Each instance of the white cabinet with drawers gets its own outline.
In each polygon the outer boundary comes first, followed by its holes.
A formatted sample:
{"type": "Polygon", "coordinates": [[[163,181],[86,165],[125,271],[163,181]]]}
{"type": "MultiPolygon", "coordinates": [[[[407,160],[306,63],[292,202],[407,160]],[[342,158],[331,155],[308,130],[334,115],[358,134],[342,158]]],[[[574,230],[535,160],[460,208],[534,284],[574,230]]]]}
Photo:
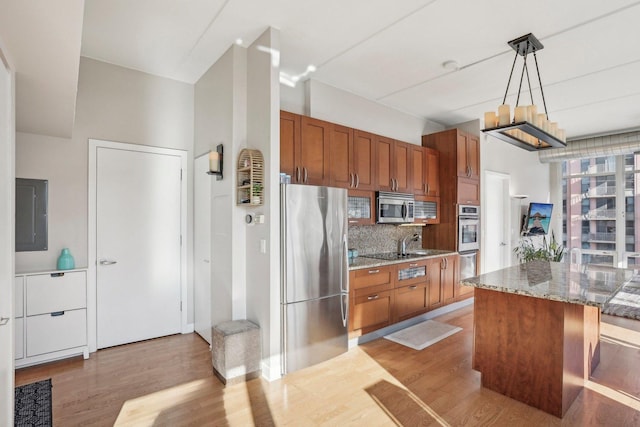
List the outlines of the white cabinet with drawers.
{"type": "Polygon", "coordinates": [[[30,273],[17,275],[15,280],[16,292],[15,338],[16,352],[16,367],[31,365],[81,354],[88,359],[87,334],[87,324],[86,269],[30,273]]]}

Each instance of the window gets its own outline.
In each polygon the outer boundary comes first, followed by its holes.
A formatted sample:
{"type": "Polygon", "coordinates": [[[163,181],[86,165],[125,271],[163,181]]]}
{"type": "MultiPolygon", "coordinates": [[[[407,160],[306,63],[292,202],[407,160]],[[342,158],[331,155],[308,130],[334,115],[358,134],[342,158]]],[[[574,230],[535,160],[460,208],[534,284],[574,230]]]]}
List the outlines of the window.
{"type": "Polygon", "coordinates": [[[563,199],[563,239],[574,261],[621,266],[626,264],[633,265],[640,263],[640,209],[635,201],[640,193],[640,154],[629,154],[621,156],[611,156],[565,161],[562,166],[563,181],[562,185],[563,199]],[[619,228],[624,229],[624,233],[617,233],[619,228]],[[619,191],[620,186],[624,191],[619,191]]]}

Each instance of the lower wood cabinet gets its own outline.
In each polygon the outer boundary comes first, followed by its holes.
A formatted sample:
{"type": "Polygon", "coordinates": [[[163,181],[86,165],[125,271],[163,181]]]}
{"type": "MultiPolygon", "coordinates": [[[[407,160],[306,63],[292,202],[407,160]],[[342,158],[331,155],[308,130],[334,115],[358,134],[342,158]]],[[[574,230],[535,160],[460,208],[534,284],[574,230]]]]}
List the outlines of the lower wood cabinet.
{"type": "Polygon", "coordinates": [[[353,338],[401,321],[406,320],[455,301],[460,294],[460,287],[458,283],[458,254],[384,266],[360,269],[350,271],[350,304],[349,327],[350,337],[353,338]]]}
{"type": "Polygon", "coordinates": [[[424,313],[428,311],[429,297],[429,289],[427,281],[417,284],[401,287],[395,289],[395,321],[402,321],[424,313]]]}
{"type": "Polygon", "coordinates": [[[359,331],[362,335],[381,328],[390,325],[392,320],[393,291],[389,291],[373,292],[363,295],[355,297],[352,301],[352,307],[350,321],[352,331],[359,331]]]}

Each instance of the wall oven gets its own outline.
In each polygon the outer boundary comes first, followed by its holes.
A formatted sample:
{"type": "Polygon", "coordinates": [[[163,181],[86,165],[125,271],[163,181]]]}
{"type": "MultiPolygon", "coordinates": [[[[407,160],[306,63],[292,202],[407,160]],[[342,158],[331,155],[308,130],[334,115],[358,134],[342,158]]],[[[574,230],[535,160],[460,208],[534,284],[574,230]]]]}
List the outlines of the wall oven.
{"type": "Polygon", "coordinates": [[[476,251],[480,249],[479,236],[480,227],[479,210],[479,206],[467,205],[458,205],[458,252],[476,251]]]}
{"type": "Polygon", "coordinates": [[[376,217],[377,223],[384,223],[397,224],[410,223],[414,222],[414,205],[415,203],[413,194],[382,192],[377,192],[376,205],[377,214],[376,217]]]}

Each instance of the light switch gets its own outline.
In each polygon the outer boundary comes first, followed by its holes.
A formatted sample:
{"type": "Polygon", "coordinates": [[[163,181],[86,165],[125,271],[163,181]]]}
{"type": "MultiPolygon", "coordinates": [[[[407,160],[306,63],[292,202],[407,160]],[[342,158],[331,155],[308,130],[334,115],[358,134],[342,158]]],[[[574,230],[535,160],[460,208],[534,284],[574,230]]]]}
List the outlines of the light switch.
{"type": "Polygon", "coordinates": [[[267,252],[267,243],[265,239],[261,239],[260,242],[260,252],[264,254],[268,253],[267,252]]]}

